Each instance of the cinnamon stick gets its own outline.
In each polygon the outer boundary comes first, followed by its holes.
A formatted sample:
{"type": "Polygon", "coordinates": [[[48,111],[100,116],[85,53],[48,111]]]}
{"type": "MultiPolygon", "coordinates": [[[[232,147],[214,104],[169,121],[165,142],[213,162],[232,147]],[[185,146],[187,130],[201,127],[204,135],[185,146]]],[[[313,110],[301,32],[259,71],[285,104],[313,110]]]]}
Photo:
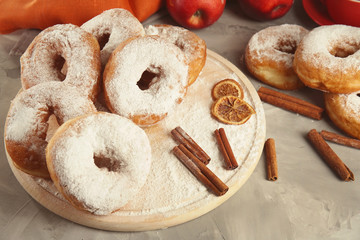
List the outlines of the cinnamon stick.
{"type": "Polygon", "coordinates": [[[175,140],[181,144],[185,145],[193,154],[205,164],[207,164],[209,163],[211,159],[206,153],[181,127],[177,127],[171,131],[171,133],[175,140]]]}
{"type": "Polygon", "coordinates": [[[228,186],[221,181],[209,168],[207,168],[205,164],[198,159],[182,144],[178,145],[180,146],[175,146],[173,150],[174,155],[191,171],[193,175],[217,196],[221,196],[225,194],[228,190],[228,186]]]}
{"type": "Polygon", "coordinates": [[[227,169],[231,169],[232,164],[231,163],[230,159],[227,153],[224,145],[221,139],[221,137],[218,129],[216,129],[214,133],[215,133],[215,135],[219,148],[220,151],[223,157],[225,164],[225,168],[227,169]]]}
{"type": "MultiPolygon", "coordinates": [[[[295,101],[290,101],[289,99],[285,99],[276,95],[272,95],[265,93],[261,91],[259,92],[258,90],[258,94],[261,100],[268,103],[287,110],[306,116],[314,119],[318,120],[322,119],[322,114],[324,110],[323,109],[318,107],[314,107],[308,104],[305,105],[295,101]]],[[[298,99],[302,102],[304,100],[298,99]]],[[[274,91],[277,93],[279,92],[274,91]]]]}
{"type": "Polygon", "coordinates": [[[276,181],[278,179],[278,175],[277,158],[276,153],[275,142],[273,138],[269,138],[265,143],[266,158],[266,162],[267,176],[268,180],[272,181],[276,181]]]}
{"type": "Polygon", "coordinates": [[[326,140],[337,143],[343,145],[355,148],[360,149],[360,140],[343,136],[335,133],[324,130],[323,129],[320,133],[321,136],[326,140]]]}
{"type": "Polygon", "coordinates": [[[315,129],[311,129],[313,130],[310,130],[307,136],[310,141],[314,147],[328,165],[340,178],[341,180],[346,181],[354,181],[354,176],[350,169],[345,165],[342,161],[332,149],[315,129]]]}
{"type": "Polygon", "coordinates": [[[224,158],[225,164],[226,169],[234,169],[238,167],[238,164],[234,155],[232,149],[230,145],[224,129],[222,128],[215,130],[215,136],[221,152],[224,158]]]}
{"type": "Polygon", "coordinates": [[[258,91],[259,92],[270,95],[275,96],[284,100],[307,106],[311,107],[320,111],[324,111],[324,109],[318,106],[301,99],[285,94],[265,87],[260,87],[258,91]]]}
{"type": "Polygon", "coordinates": [[[207,154],[193,139],[179,126],[175,128],[182,136],[200,152],[204,159],[206,159],[207,164],[211,159],[207,154]]]}

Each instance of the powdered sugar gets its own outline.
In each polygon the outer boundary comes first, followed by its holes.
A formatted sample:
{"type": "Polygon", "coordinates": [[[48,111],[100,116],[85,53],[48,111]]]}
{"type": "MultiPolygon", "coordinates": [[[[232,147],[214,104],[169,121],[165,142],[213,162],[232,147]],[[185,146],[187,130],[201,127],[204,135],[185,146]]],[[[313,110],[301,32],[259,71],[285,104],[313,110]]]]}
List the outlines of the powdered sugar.
{"type": "Polygon", "coordinates": [[[8,140],[19,141],[23,141],[31,136],[33,133],[32,129],[42,129],[44,128],[43,124],[38,122],[37,118],[40,107],[36,107],[36,109],[26,106],[22,103],[16,103],[21,101],[18,98],[13,101],[11,110],[8,115],[8,121],[6,127],[6,134],[5,138],[8,140]]]}
{"type": "Polygon", "coordinates": [[[97,92],[94,90],[98,85],[100,71],[99,48],[96,48],[96,41],[93,36],[75,25],[67,24],[61,24],[45,29],[35,38],[21,58],[21,77],[23,88],[26,89],[43,82],[54,81],[63,81],[75,86],[82,92],[91,97],[97,92]],[[61,61],[65,61],[66,67],[66,74],[61,73],[61,61]]]}
{"type": "Polygon", "coordinates": [[[111,54],[120,43],[132,37],[141,36],[145,35],[145,32],[141,23],[128,11],[123,9],[116,8],[105,11],[99,15],[96,16],[83,24],[81,27],[88,32],[93,34],[98,41],[101,42],[103,37],[107,35],[110,37],[104,46],[101,51],[101,61],[104,67],[107,62],[111,54]]]}
{"type": "Polygon", "coordinates": [[[39,84],[30,89],[20,92],[18,96],[13,101],[7,117],[6,134],[6,139],[16,141],[28,141],[30,137],[35,136],[39,137],[40,136],[46,135],[47,125],[47,119],[53,110],[61,124],[62,122],[67,120],[87,113],[90,111],[96,111],[92,102],[88,99],[80,95],[80,94],[74,87],[57,82],[48,82],[39,84]]]}
{"type": "Polygon", "coordinates": [[[341,104],[342,104],[344,109],[347,109],[347,112],[351,112],[352,117],[353,117],[360,120],[360,91],[355,92],[350,94],[339,94],[339,100],[341,104]]]}
{"type": "Polygon", "coordinates": [[[184,52],[188,62],[190,62],[195,59],[203,57],[201,54],[206,46],[204,41],[200,38],[195,35],[195,33],[183,28],[175,26],[163,25],[151,25],[145,28],[146,34],[151,35],[157,35],[162,37],[166,39],[172,43],[178,46],[184,52]]]}
{"type": "Polygon", "coordinates": [[[248,44],[248,48],[250,53],[252,57],[257,58],[259,62],[265,61],[264,59],[270,59],[285,65],[287,68],[291,68],[294,56],[294,53],[298,45],[302,39],[308,32],[307,30],[302,27],[297,25],[287,24],[282,25],[269,27],[262,30],[253,35],[248,44]]]}
{"type": "Polygon", "coordinates": [[[311,64],[316,68],[324,69],[323,71],[329,74],[334,72],[335,73],[340,71],[345,74],[349,74],[353,71],[360,71],[360,28],[343,25],[332,25],[330,26],[323,26],[315,28],[304,38],[301,44],[303,46],[301,55],[299,55],[302,61],[307,61],[311,60],[311,64]],[[339,51],[343,52],[347,52],[347,56],[336,57],[339,51]]]}
{"type": "Polygon", "coordinates": [[[64,188],[66,193],[73,196],[84,204],[86,209],[98,215],[104,215],[109,214],[122,206],[135,196],[145,182],[151,166],[151,150],[149,141],[144,131],[129,120],[114,114],[106,113],[88,115],[79,119],[72,123],[67,123],[62,127],[67,129],[54,137],[49,144],[53,147],[49,149],[55,172],[59,179],[60,185],[64,188]],[[119,171],[110,171],[105,168],[100,168],[95,165],[94,160],[94,155],[99,155],[119,162],[120,166],[119,171]]]}
{"type": "Polygon", "coordinates": [[[208,166],[215,174],[229,186],[231,191],[245,181],[256,164],[263,145],[265,135],[264,114],[260,100],[251,98],[249,90],[243,83],[240,77],[213,59],[208,57],[203,73],[191,87],[182,104],[177,106],[174,114],[170,115],[156,126],[145,129],[149,137],[152,146],[153,164],[146,184],[136,197],[116,214],[121,216],[162,214],[166,217],[182,214],[194,208],[200,208],[210,202],[222,199],[210,193],[181,163],[170,151],[177,144],[171,139],[170,131],[176,127],[181,126],[206,152],[212,159],[208,166]],[[212,102],[211,97],[211,88],[216,82],[226,78],[231,78],[239,81],[244,90],[244,98],[257,112],[243,125],[238,126],[221,124],[211,117],[210,110],[212,102]],[[222,157],[213,134],[214,130],[220,127],[224,128],[240,167],[231,171],[225,169],[222,157]]]}
{"type": "Polygon", "coordinates": [[[114,112],[126,117],[151,114],[161,115],[166,114],[174,108],[178,100],[184,97],[184,89],[187,83],[187,72],[188,68],[186,64],[184,55],[178,47],[158,37],[152,36],[146,36],[131,41],[120,50],[115,52],[109,62],[105,70],[104,86],[111,106],[114,112]],[[147,70],[156,74],[156,76],[152,81],[151,86],[145,90],[141,90],[137,84],[143,73],[147,70]],[[113,73],[106,73],[112,68],[114,68],[113,73]]]}
{"type": "MultiPolygon", "coordinates": [[[[232,195],[247,179],[256,166],[262,150],[265,136],[265,117],[261,102],[257,96],[255,89],[250,89],[248,84],[243,83],[248,80],[239,73],[234,73],[232,69],[220,62],[209,53],[204,70],[198,80],[191,86],[182,104],[176,106],[175,111],[157,125],[145,129],[151,145],[152,163],[148,177],[144,185],[136,195],[131,198],[129,202],[118,211],[111,215],[116,216],[140,216],[144,219],[167,219],[191,212],[196,215],[209,210],[208,206],[211,205],[211,209],[219,204],[232,195]],[[209,155],[212,159],[208,166],[214,173],[230,187],[229,192],[222,197],[218,197],[209,192],[181,163],[170,151],[177,143],[171,138],[170,131],[177,126],[181,126],[209,155]],[[243,125],[238,126],[222,124],[212,118],[210,113],[211,99],[211,88],[217,82],[226,78],[231,78],[239,81],[244,90],[244,98],[257,112],[243,125]],[[239,165],[236,170],[225,170],[223,160],[212,131],[222,126],[225,130],[239,165]]],[[[48,183],[43,181],[43,185],[48,183]]]]}
{"type": "Polygon", "coordinates": [[[76,88],[60,82],[44,82],[19,93],[12,103],[8,114],[5,129],[5,144],[8,152],[13,160],[23,171],[28,172],[37,176],[48,177],[48,173],[45,160],[45,150],[47,143],[48,119],[52,113],[56,116],[59,122],[62,123],[77,116],[97,111],[90,99],[81,95],[76,88]]]}

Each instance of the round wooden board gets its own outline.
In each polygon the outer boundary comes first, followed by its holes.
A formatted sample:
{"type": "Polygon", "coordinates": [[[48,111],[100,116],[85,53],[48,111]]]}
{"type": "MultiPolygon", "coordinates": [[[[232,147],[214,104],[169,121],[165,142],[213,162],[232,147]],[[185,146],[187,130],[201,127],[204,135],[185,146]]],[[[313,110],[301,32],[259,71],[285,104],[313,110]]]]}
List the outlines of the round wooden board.
{"type": "Polygon", "coordinates": [[[237,192],[253,172],[262,153],[265,139],[265,116],[262,104],[253,86],[244,74],[234,65],[219,55],[208,49],[206,64],[198,79],[189,89],[184,101],[164,120],[155,126],[145,129],[152,146],[152,170],[149,175],[147,182],[136,198],[132,200],[118,212],[105,216],[99,216],[78,210],[71,205],[59,194],[50,181],[32,177],[18,170],[13,164],[11,158],[7,155],[8,161],[15,176],[24,189],[40,204],[56,214],[76,223],[90,227],[106,230],[119,231],[139,231],[161,229],[186,222],[198,217],[212,210],[224,202],[237,192]],[[171,150],[176,144],[170,134],[170,130],[180,125],[185,131],[197,141],[212,158],[208,167],[229,186],[229,191],[219,198],[209,191],[176,159],[171,150]],[[244,99],[257,111],[244,125],[227,125],[220,123],[211,117],[210,108],[213,101],[211,97],[211,89],[214,84],[225,78],[230,78],[238,80],[244,91],[244,99]],[[225,129],[239,165],[236,170],[225,170],[222,159],[213,134],[214,130],[221,127],[225,129]]]}

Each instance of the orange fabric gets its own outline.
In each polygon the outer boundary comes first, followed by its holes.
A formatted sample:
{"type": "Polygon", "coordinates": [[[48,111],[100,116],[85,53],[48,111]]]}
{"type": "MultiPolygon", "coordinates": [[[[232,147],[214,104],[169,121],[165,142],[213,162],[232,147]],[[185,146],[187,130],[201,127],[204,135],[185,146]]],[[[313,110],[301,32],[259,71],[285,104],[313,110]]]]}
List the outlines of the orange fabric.
{"type": "Polygon", "coordinates": [[[9,33],[18,29],[30,28],[43,29],[56,24],[65,23],[71,23],[76,25],[80,25],[95,16],[108,9],[115,8],[123,8],[128,10],[141,21],[143,21],[161,8],[163,0],[153,0],[149,1],[139,0],[0,0],[0,34],[9,33]]]}

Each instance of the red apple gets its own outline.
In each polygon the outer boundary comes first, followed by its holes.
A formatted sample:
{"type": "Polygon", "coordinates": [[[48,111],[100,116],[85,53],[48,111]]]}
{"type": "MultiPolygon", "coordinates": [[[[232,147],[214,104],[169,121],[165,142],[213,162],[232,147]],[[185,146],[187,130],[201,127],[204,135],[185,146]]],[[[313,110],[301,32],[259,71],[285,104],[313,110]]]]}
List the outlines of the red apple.
{"type": "Polygon", "coordinates": [[[251,18],[261,21],[270,20],[282,17],[284,15],[289,11],[292,6],[294,2],[294,0],[238,0],[240,7],[245,14],[251,18]]]}
{"type": "Polygon", "coordinates": [[[197,29],[204,28],[211,25],[219,19],[223,12],[227,0],[166,0],[167,9],[170,14],[176,22],[184,27],[188,28],[197,29]]]}

